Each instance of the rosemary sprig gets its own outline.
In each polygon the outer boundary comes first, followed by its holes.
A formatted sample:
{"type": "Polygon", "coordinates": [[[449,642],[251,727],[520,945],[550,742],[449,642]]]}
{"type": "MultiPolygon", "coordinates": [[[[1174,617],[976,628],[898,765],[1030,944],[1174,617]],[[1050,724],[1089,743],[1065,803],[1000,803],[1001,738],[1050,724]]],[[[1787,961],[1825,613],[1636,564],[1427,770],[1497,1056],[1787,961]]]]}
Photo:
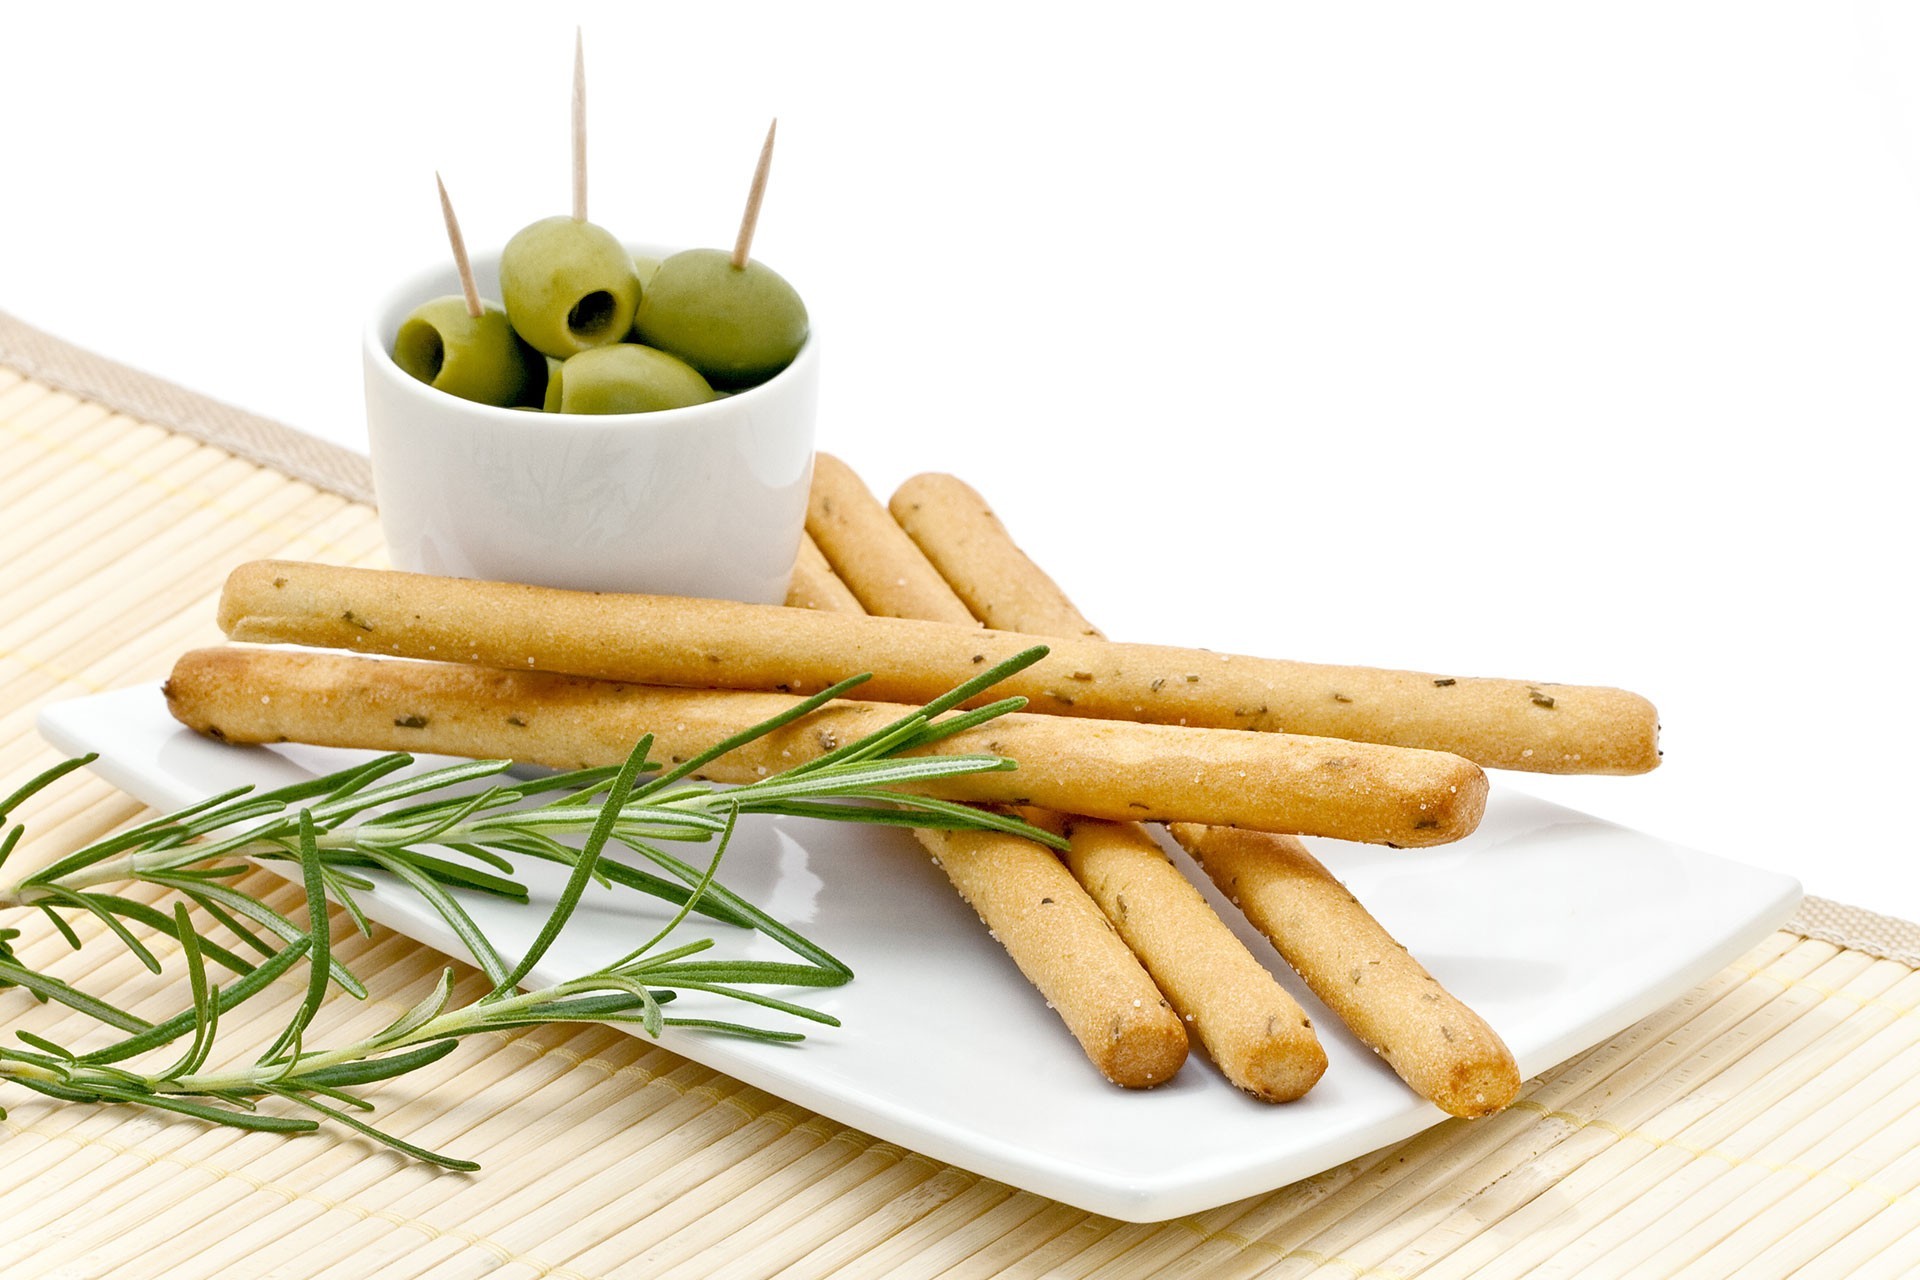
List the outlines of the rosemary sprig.
{"type": "MultiPolygon", "coordinates": [[[[145,882],[175,891],[238,939],[232,949],[201,933],[197,941],[209,960],[239,975],[256,963],[239,952],[269,958],[301,937],[301,925],[231,883],[249,861],[296,861],[299,813],[308,813],[315,828],[319,884],[364,933],[370,928],[356,895],[373,886],[368,871],[381,871],[416,893],[463,943],[473,961],[498,982],[509,969],[461,905],[459,890],[525,902],[526,887],[511,877],[515,855],[576,868],[581,854],[565,838],[586,836],[611,812],[606,840],[653,864],[662,875],[601,855],[584,864],[596,881],[629,888],[737,926],[761,930],[815,965],[844,966],[724,888],[713,885],[693,900],[701,872],[660,845],[711,840],[736,813],[799,816],[883,824],[1014,831],[1058,845],[1058,839],[1006,815],[890,790],[894,785],[1014,767],[1011,761],[984,755],[905,756],[966,726],[1022,705],[1014,698],[938,722],[937,716],[1042,656],[1038,647],[989,669],[925,708],[822,757],[748,785],[726,788],[686,780],[714,759],[778,729],[856,687],[866,676],[849,679],[635,787],[627,801],[609,811],[604,796],[619,770],[589,769],[528,780],[502,779],[509,761],[471,761],[404,776],[412,757],[388,754],[333,774],[261,794],[238,789],[91,843],[0,891],[0,906],[40,909],[76,949],[81,941],[62,914],[92,915],[155,973],[160,961],[129,926],[140,925],[181,943],[176,917],[102,886],[145,882]]],[[[22,832],[5,820],[17,804],[92,757],[50,768],[0,805],[0,867],[22,832]]],[[[330,960],[332,980],[358,998],[366,991],[342,965],[330,960]]],[[[0,951],[0,983],[22,983],[0,951]]],[[[43,982],[35,994],[61,1000],[68,992],[43,982]]]]}
{"type": "MultiPolygon", "coordinates": [[[[689,780],[704,765],[840,696],[865,678],[849,680],[669,771],[654,774],[644,737],[621,767],[502,782],[506,762],[481,760],[402,777],[410,757],[393,755],[274,792],[231,792],[90,844],[0,892],[0,905],[41,910],[78,946],[64,913],[92,914],[156,973],[160,961],[131,927],[138,924],[177,941],[186,961],[192,1007],[156,1025],[20,962],[11,945],[20,932],[0,928],[0,982],[66,1005],[126,1034],[106,1047],[80,1054],[23,1029],[20,1048],[0,1046],[0,1076],[55,1099],[144,1105],[248,1129],[301,1133],[329,1119],[413,1156],[453,1168],[476,1167],[407,1143],[351,1114],[372,1109],[353,1089],[430,1065],[468,1034],[551,1022],[635,1023],[654,1036],[670,1025],[776,1041],[800,1039],[799,1033],[663,1012],[678,992],[701,992],[835,1026],[832,1016],[749,987],[838,985],[853,976],[844,963],[716,883],[714,875],[742,814],[793,814],[853,821],[1012,831],[1058,846],[1058,838],[1005,815],[894,791],[894,786],[1015,765],[985,754],[919,757],[905,754],[1022,705],[1016,698],[964,713],[945,713],[1045,654],[1035,648],[987,671],[927,707],[820,758],[745,786],[724,789],[689,780]],[[328,1051],[302,1047],[331,983],[361,997],[366,990],[335,956],[326,899],[335,898],[363,932],[370,926],[354,895],[372,886],[368,871],[383,871],[435,909],[493,985],[483,998],[452,1008],[452,970],[444,972],[434,992],[377,1034],[328,1051]],[[612,964],[537,991],[518,992],[594,884],[634,889],[675,903],[678,911],[651,939],[612,964]],[[514,854],[567,865],[568,881],[533,944],[511,964],[460,905],[464,892],[527,900],[526,888],[511,878],[514,854]],[[305,961],[309,975],[303,999],[273,1044],[251,1065],[209,1070],[221,1018],[305,961]],[[796,963],[695,958],[714,945],[706,939],[658,950],[693,911],[760,932],[795,953],[796,963]],[[294,861],[307,892],[307,918],[299,924],[233,883],[248,859],[294,861]],[[163,886],[179,894],[170,914],[101,887],[125,880],[163,886]],[[195,925],[190,903],[262,957],[258,964],[207,939],[195,925]],[[165,1069],[138,1071],[117,1065],[184,1039],[187,1045],[165,1069]],[[713,857],[699,868],[659,847],[674,842],[713,842],[713,857]],[[264,1098],[280,1098],[314,1114],[269,1116],[255,1109],[264,1098]],[[666,874],[646,872],[609,855],[610,844],[631,851],[666,874]],[[211,978],[210,961],[238,975],[224,988],[211,978]]],[[[51,768],[0,804],[0,865],[21,840],[7,816],[21,802],[90,757],[51,768]]]]}
{"type": "MultiPolygon", "coordinates": [[[[140,1104],[244,1129],[278,1132],[309,1132],[329,1118],[397,1150],[448,1168],[471,1170],[479,1166],[411,1144],[351,1114],[374,1109],[352,1089],[425,1067],[447,1055],[465,1035],[554,1022],[635,1023],[656,1037],[667,1026],[682,1025],[772,1041],[798,1040],[799,1034],[710,1019],[675,1019],[662,1011],[680,989],[709,992],[829,1025],[838,1025],[832,1015],[748,989],[741,984],[825,986],[846,982],[851,973],[822,966],[743,961],[689,961],[714,944],[704,939],[652,954],[690,910],[691,902],[640,948],[586,975],[523,994],[512,985],[530,970],[544,947],[538,942],[504,980],[476,1002],[452,1008],[453,970],[444,970],[433,992],[375,1034],[333,1050],[303,1051],[302,1039],[325,995],[330,932],[324,896],[313,893],[308,933],[224,991],[212,982],[183,902],[174,908],[193,997],[191,1010],[84,1055],[32,1033],[18,1032],[26,1048],[0,1047],[0,1077],[59,1100],[140,1104]],[[309,959],[311,978],[304,999],[273,1045],[251,1065],[208,1071],[221,1016],[255,996],[302,958],[309,959]],[[170,1067],[139,1073],[114,1064],[185,1039],[187,1045],[170,1067]],[[321,1117],[261,1114],[254,1106],[262,1098],[281,1098],[321,1117]]],[[[557,937],[589,888],[590,875],[574,876],[540,931],[544,941],[557,937]]],[[[321,864],[315,826],[305,810],[298,816],[298,854],[311,894],[317,886],[321,864]]],[[[601,812],[612,816],[627,801],[646,747],[642,744],[616,779],[601,812]]],[[[709,884],[737,820],[730,814],[702,880],[709,884]]],[[[613,825],[609,815],[590,838],[584,853],[597,853],[613,825]]]]}

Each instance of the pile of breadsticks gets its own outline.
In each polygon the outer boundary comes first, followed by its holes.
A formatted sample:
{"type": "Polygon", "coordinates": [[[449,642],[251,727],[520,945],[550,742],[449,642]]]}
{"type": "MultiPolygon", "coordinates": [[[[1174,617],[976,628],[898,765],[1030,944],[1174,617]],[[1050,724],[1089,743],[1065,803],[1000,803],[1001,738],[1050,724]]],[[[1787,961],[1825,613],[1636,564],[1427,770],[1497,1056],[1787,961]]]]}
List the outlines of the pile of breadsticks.
{"type": "Polygon", "coordinates": [[[227,581],[219,622],[233,640],[301,646],[295,649],[215,648],[184,654],[165,687],[174,716],[196,730],[233,742],[285,742],[515,759],[560,768],[618,763],[646,732],[662,758],[681,761],[854,672],[874,673],[855,700],[840,700],[711,764],[704,777],[746,782],[835,748],[1039,641],[1050,654],[992,691],[1026,696],[1028,707],[929,748],[1011,756],[1019,769],[944,780],[928,788],[947,799],[1011,806],[1070,840],[1066,861],[1034,842],[994,833],[919,831],[938,864],[1109,1080],[1135,1088],[1167,1081],[1186,1059],[1190,1031],[1230,1082],[1267,1101],[1300,1097],[1327,1065],[1306,1013],[1222,921],[1139,822],[1159,822],[1329,1007],[1419,1093],[1454,1115],[1484,1115],[1505,1106],[1520,1086],[1514,1059],[1489,1026],[1438,984],[1295,838],[1307,834],[1400,846],[1443,844],[1473,831],[1487,799],[1483,765],[1554,772],[1635,773],[1658,763],[1654,709],[1620,690],[1316,665],[1108,641],[1013,543],[977,494],[950,476],[915,477],[884,507],[843,464],[822,454],[788,608],[662,597],[606,595],[286,562],[243,564],[227,581]]]}

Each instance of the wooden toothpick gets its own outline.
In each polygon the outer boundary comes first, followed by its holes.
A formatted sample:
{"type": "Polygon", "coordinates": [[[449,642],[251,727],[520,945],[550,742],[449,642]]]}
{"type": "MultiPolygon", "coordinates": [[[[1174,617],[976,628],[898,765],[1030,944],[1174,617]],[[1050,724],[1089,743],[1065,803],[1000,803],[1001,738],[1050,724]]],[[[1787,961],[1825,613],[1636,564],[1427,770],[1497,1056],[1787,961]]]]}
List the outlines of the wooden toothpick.
{"type": "Polygon", "coordinates": [[[473,275],[469,259],[457,218],[441,176],[436,172],[436,182],[448,236],[470,317],[479,318],[483,313],[483,307],[473,275]]]}
{"type": "Polygon", "coordinates": [[[582,31],[577,26],[572,103],[572,137],[573,219],[584,223],[587,219],[586,125],[586,95],[582,31]]]}
{"type": "Polygon", "coordinates": [[[777,117],[770,124],[753,178],[735,246],[731,258],[731,265],[736,269],[743,269],[747,264],[769,173],[777,126],[777,117]]]}

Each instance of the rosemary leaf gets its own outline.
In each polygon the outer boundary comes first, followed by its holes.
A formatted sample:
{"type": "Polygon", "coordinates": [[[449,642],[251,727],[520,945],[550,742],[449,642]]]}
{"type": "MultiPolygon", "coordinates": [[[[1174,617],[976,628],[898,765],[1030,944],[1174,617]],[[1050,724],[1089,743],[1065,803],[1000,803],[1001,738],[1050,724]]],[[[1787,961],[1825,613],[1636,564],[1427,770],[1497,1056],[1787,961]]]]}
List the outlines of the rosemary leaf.
{"type": "MultiPolygon", "coordinates": [[[[716,877],[743,815],[796,815],[830,820],[1009,831],[1059,843],[1010,815],[891,790],[901,785],[1014,766],[994,755],[903,756],[1023,705],[1015,698],[951,715],[947,713],[1046,652],[1039,647],[1007,660],[918,711],[796,768],[735,789],[691,781],[705,763],[815,711],[866,678],[847,679],[663,773],[647,759],[653,739],[642,737],[621,766],[504,780],[507,761],[470,761],[408,774],[413,759],[397,753],[264,793],[238,788],[84,846],[0,892],[0,907],[42,910],[74,948],[82,945],[66,914],[90,914],[153,971],[162,965],[131,925],[179,942],[191,1005],[156,1025],[20,963],[11,946],[20,931],[0,927],[0,983],[64,1005],[126,1034],[114,1044],[80,1055],[28,1030],[0,1053],[0,1077],[58,1100],[144,1106],[254,1131],[309,1132],[328,1119],[413,1158],[464,1171],[476,1165],[413,1144],[352,1115],[373,1105],[350,1090],[432,1067],[468,1036],[561,1021],[635,1025],[656,1037],[670,1027],[789,1044],[800,1032],[663,1012],[681,991],[711,995],[828,1026],[840,1025],[833,1015],[750,987],[826,988],[851,979],[848,965],[722,885],[716,877]],[[377,1034],[331,1049],[308,1047],[332,983],[361,998],[368,992],[334,952],[330,899],[365,933],[372,929],[358,897],[377,886],[405,890],[440,916],[493,984],[476,1002],[455,1005],[453,971],[377,1034]],[[620,960],[534,992],[517,989],[553,947],[594,883],[610,891],[641,892],[675,906],[668,922],[620,960]],[[528,901],[527,887],[513,878],[515,856],[566,866],[566,883],[527,950],[511,964],[465,910],[462,893],[528,901]],[[308,966],[302,994],[273,1043],[251,1065],[212,1068],[224,1014],[270,990],[301,962],[308,966]],[[691,912],[755,931],[791,951],[796,961],[727,959],[708,938],[669,945],[691,912]],[[307,894],[305,931],[237,879],[250,861],[295,862],[307,894]],[[125,880],[176,893],[170,914],[101,886],[125,880]],[[197,912],[263,956],[256,965],[197,931],[197,912]],[[123,1064],[185,1039],[176,1061],[158,1072],[123,1064]],[[712,844],[704,866],[665,852],[665,842],[712,844]],[[302,1107],[320,1118],[260,1113],[258,1099],[302,1107]],[[224,988],[210,978],[210,961],[238,975],[224,988]],[[653,864],[659,875],[613,856],[623,849],[653,864]]],[[[89,761],[81,758],[47,770],[0,804],[0,825],[18,804],[89,761]]],[[[0,863],[19,845],[17,823],[0,835],[0,863]]]]}
{"type": "MultiPolygon", "coordinates": [[[[309,914],[309,955],[316,957],[330,956],[332,947],[330,917],[312,815],[303,809],[299,814],[300,858],[309,914]]],[[[263,1060],[273,1060],[297,1041],[320,1009],[329,984],[329,972],[325,963],[310,963],[310,976],[305,999],[278,1037],[263,1055],[263,1060]]]]}
{"type": "Polygon", "coordinates": [[[638,742],[609,788],[598,817],[557,905],[524,955],[505,977],[497,981],[494,996],[511,991],[534,967],[550,947],[577,905],[590,879],[600,852],[604,848],[650,749],[653,738],[648,734],[638,742]]]}

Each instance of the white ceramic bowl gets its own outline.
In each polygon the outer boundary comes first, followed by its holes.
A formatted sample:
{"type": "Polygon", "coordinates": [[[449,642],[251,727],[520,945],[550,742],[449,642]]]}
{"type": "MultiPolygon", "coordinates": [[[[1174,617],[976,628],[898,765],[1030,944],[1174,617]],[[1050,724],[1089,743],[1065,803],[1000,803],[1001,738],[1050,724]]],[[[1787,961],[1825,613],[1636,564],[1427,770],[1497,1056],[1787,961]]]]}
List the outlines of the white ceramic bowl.
{"type": "MultiPolygon", "coordinates": [[[[389,355],[400,322],[422,301],[460,291],[452,264],[411,277],[380,302],[366,330],[363,352],[369,435],[377,502],[391,560],[396,568],[448,576],[514,581],[577,589],[715,597],[759,603],[783,603],[803,528],[813,452],[818,342],[811,337],[790,367],[760,386],[701,405],[643,414],[559,415],[479,405],[441,392],[404,373],[389,355]]],[[[482,295],[498,300],[497,255],[482,255],[472,262],[482,295]]],[[[635,252],[663,257],[667,251],[636,245],[635,252]]]]}

